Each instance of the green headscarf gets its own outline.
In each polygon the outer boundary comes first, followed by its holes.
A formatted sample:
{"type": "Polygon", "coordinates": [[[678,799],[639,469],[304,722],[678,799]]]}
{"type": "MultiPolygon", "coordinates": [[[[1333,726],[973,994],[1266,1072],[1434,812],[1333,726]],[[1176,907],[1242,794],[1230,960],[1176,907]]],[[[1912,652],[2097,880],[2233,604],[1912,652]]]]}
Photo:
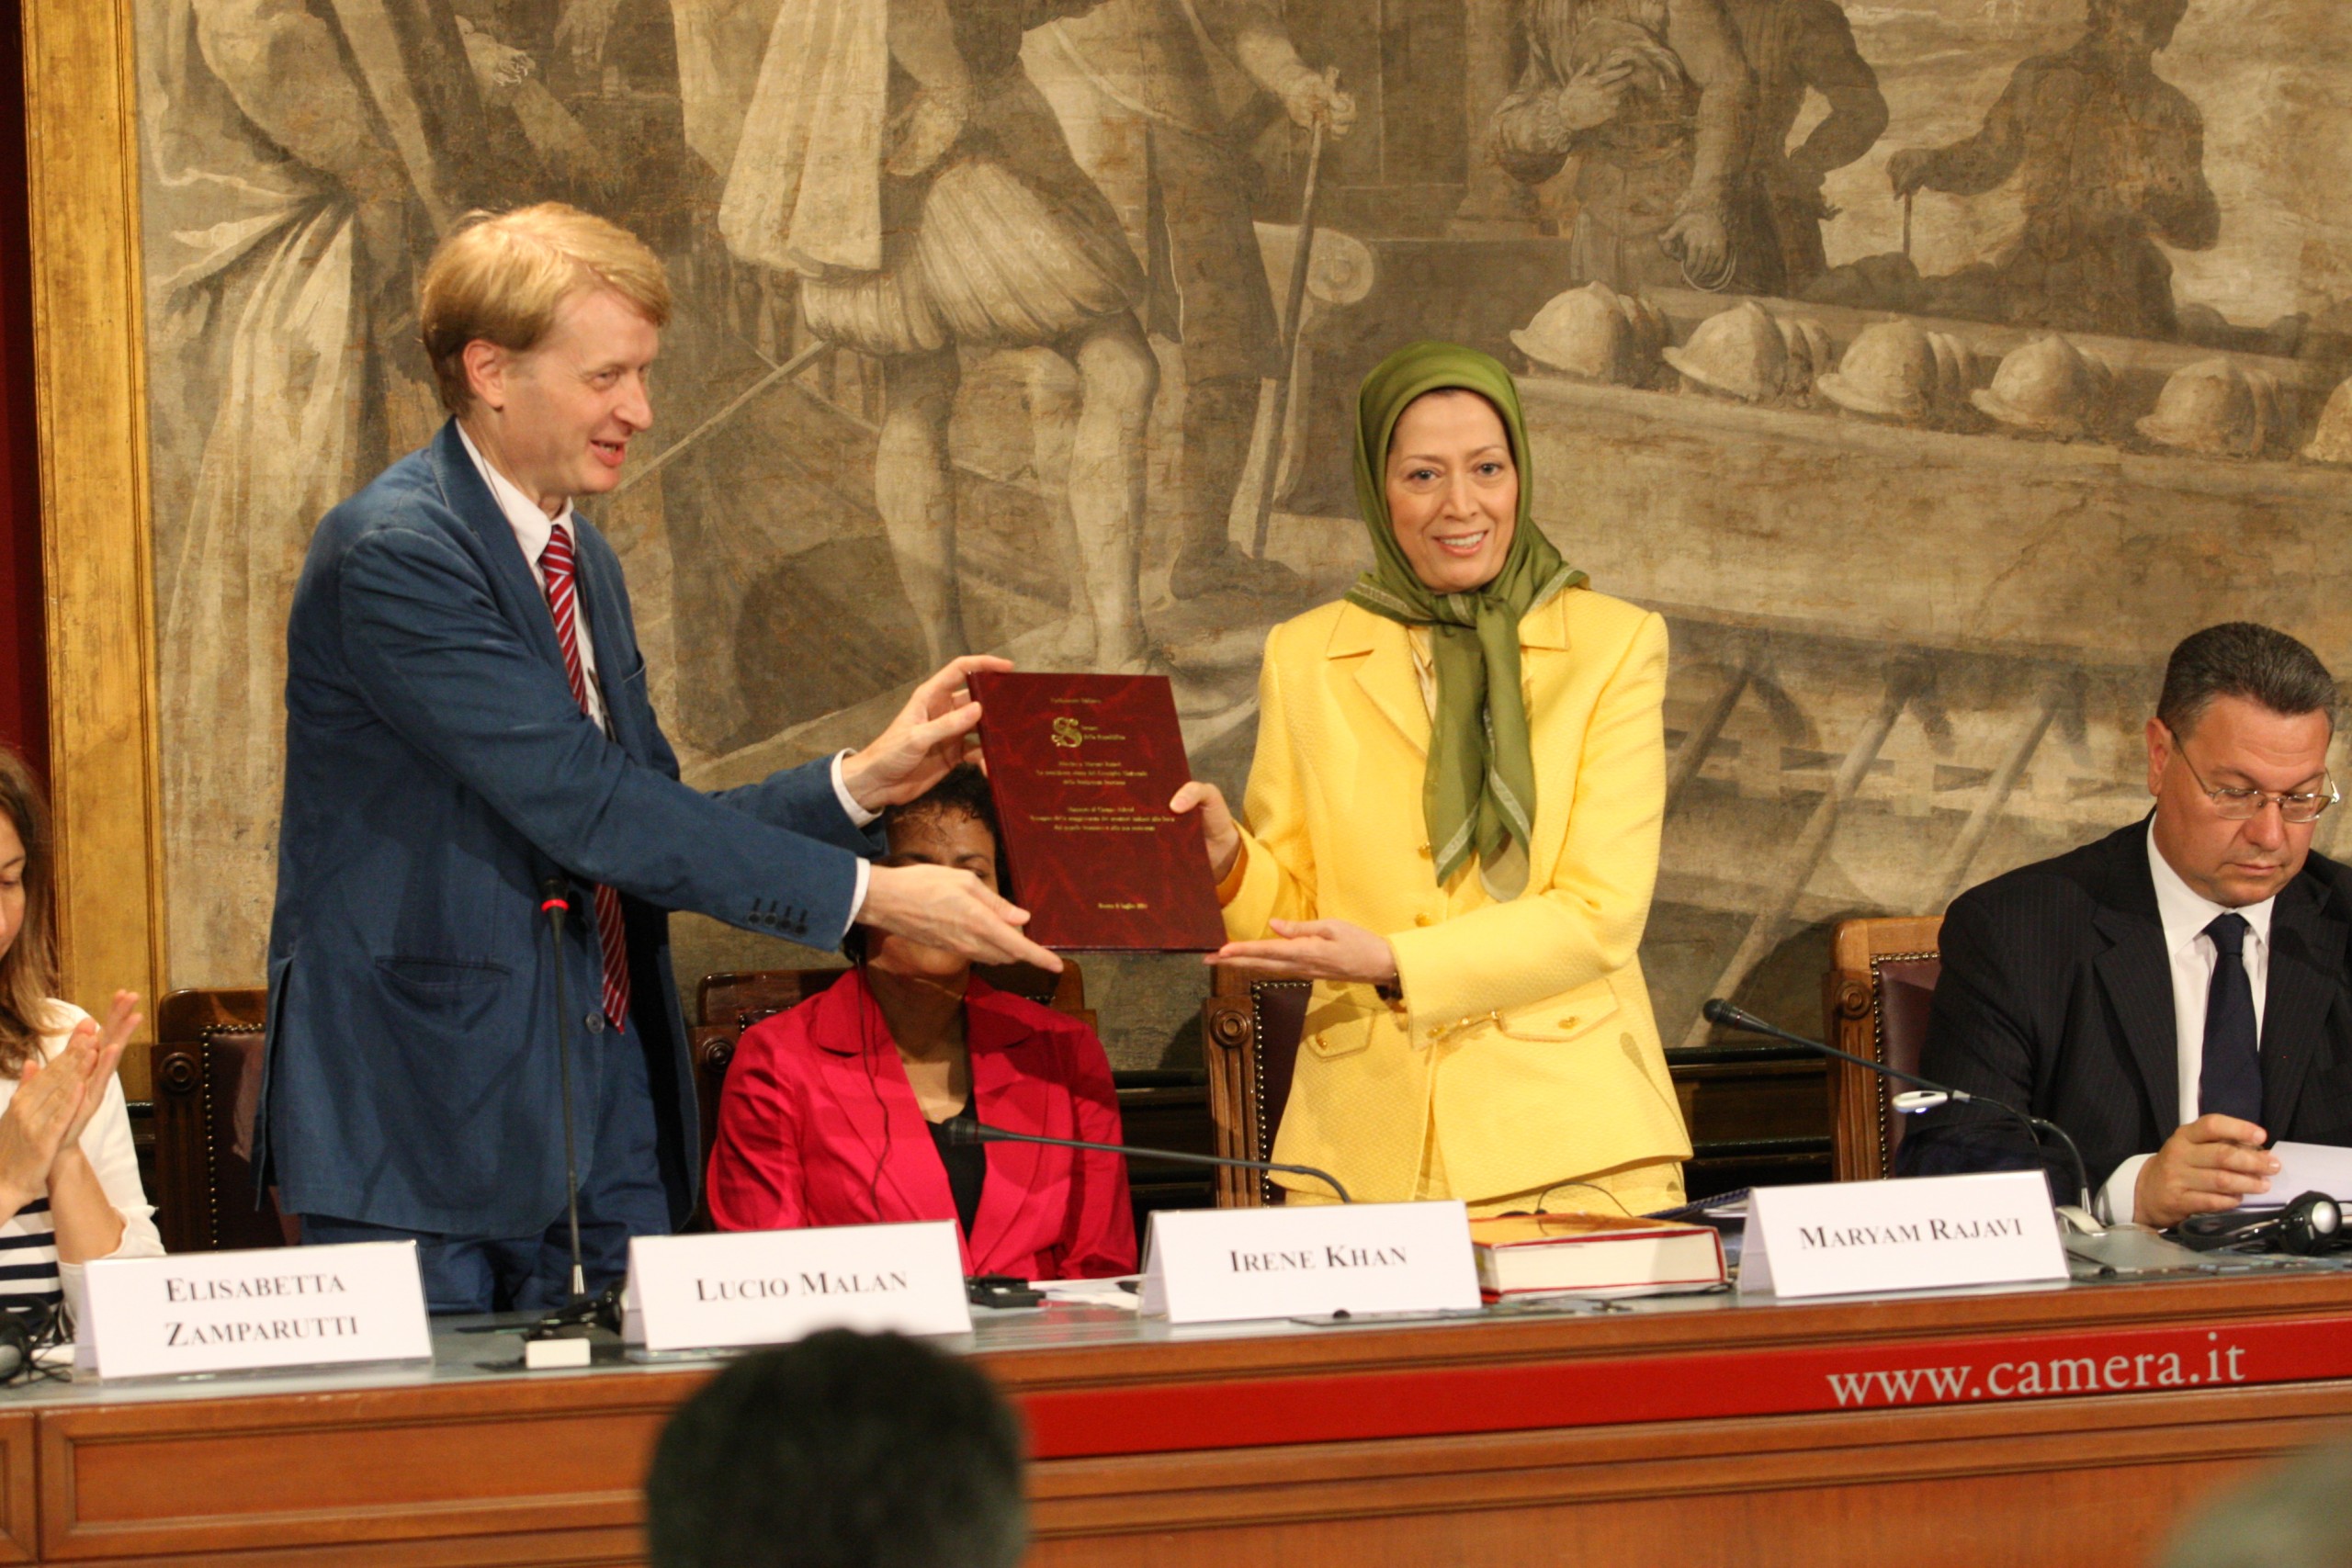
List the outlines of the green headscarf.
{"type": "Polygon", "coordinates": [[[1528,444],[1516,388],[1507,369],[1487,354],[1446,343],[1417,342],[1396,352],[1370,373],[1360,389],[1355,456],[1356,489],[1377,562],[1345,597],[1374,615],[1430,629],[1435,678],[1432,731],[1423,790],[1426,824],[1437,876],[1442,884],[1475,852],[1489,896],[1506,901],[1524,892],[1536,799],[1531,742],[1521,680],[1520,621],[1555,594],[1588,579],[1567,565],[1532,522],[1528,444]],[[1427,392],[1462,389],[1486,397],[1502,418],[1519,475],[1516,527],[1504,563],[1494,580],[1471,592],[1439,593],[1419,580],[1397,541],[1385,502],[1384,473],[1393,429],[1407,406],[1427,392]]]}

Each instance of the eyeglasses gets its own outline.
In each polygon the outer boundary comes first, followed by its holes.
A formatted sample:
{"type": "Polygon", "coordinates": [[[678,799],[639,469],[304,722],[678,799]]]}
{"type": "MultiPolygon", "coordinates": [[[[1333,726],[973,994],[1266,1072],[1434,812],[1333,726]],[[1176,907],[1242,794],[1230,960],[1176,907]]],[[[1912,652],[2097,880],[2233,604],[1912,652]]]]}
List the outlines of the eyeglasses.
{"type": "Polygon", "coordinates": [[[2212,804],[2218,816],[2226,820],[2248,820],[2258,815],[2265,803],[2276,803],[2283,823],[2293,825],[2312,824],[2330,806],[2340,802],[2340,791],[2323,774],[2324,792],[2280,793],[2237,787],[2219,788],[2209,785],[2187,756],[2177,736],[2174,734],[2172,750],[2212,804]]]}

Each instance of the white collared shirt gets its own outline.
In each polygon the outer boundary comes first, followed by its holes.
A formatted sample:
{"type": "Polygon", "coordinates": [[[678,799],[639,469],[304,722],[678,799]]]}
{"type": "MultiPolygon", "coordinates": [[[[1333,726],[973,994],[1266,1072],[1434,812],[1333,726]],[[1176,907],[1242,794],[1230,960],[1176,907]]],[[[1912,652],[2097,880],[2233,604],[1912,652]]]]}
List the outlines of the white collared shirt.
{"type": "Polygon", "coordinates": [[[487,460],[460,423],[458,429],[461,441],[512,529],[526,561],[544,597],[547,588],[541,560],[556,525],[562,525],[571,533],[575,565],[575,639],[589,716],[609,738],[612,732],[600,686],[586,598],[577,588],[578,539],[574,511],[569,499],[553,518],[487,460]]]}
{"type": "MultiPolygon", "coordinates": [[[[2251,987],[2258,1047],[2266,1005],[2269,930],[2276,897],[2233,910],[2197,894],[2167,862],[2154,841],[2153,818],[2147,838],[2147,851],[2171,976],[2174,1007],[2179,1121],[2184,1126],[2199,1116],[2205,1014],[2219,952],[2204,929],[2222,914],[2234,912],[2245,919],[2249,928],[2242,948],[2242,963],[2251,987]]],[[[2100,1191],[2100,1205],[2115,1223],[2134,1219],[2136,1180],[2150,1154],[2124,1160],[2100,1191]]]]}
{"type": "MultiPolygon", "coordinates": [[[[512,529],[526,561],[544,598],[546,584],[540,561],[556,525],[562,524],[571,531],[575,563],[575,643],[581,664],[589,716],[610,739],[612,732],[599,682],[585,595],[577,590],[578,537],[574,509],[567,497],[561,511],[553,518],[487,460],[460,422],[458,427],[461,442],[512,529]]],[[[829,773],[839,804],[854,827],[866,827],[879,815],[863,808],[846,788],[842,766],[849,751],[836,753],[829,773]]],[[[853,924],[865,898],[872,868],[862,856],[857,861],[851,911],[853,924]]]]}

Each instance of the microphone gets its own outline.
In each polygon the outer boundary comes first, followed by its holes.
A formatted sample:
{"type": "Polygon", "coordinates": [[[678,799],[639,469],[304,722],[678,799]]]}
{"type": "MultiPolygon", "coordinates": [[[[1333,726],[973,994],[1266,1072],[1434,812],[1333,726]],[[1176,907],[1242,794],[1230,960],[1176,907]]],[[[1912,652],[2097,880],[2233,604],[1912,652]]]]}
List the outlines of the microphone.
{"type": "Polygon", "coordinates": [[[2078,1187],[2080,1206],[2086,1218],[2093,1213],[2091,1190],[2086,1166],[2077,1145],[2063,1127],[2001,1100],[1969,1093],[1779,1028],[1722,998],[1711,998],[1702,1005],[1702,1015],[1711,1023],[1775,1038],[1836,1059],[1854,1064],[1894,1081],[1911,1085],[1923,1093],[1895,1095],[1893,1104],[1899,1112],[1915,1115],[1947,1101],[1981,1104],[2016,1117],[2024,1123],[2039,1146],[2043,1131],[2056,1136],[2069,1156],[2078,1187]]]}
{"type": "Polygon", "coordinates": [[[965,1145],[995,1142],[1014,1142],[1192,1164],[1308,1175],[1329,1185],[1342,1204],[1354,1201],[1338,1179],[1317,1168],[1125,1145],[1058,1138],[1017,1132],[959,1118],[942,1124],[947,1143],[965,1145]]]}
{"type": "Polygon", "coordinates": [[[541,881],[542,912],[548,914],[553,946],[557,1033],[567,1187],[567,1215],[571,1269],[570,1294],[575,1301],[586,1295],[578,1203],[579,1179],[573,1107],[571,1037],[572,1021],[565,980],[564,926],[571,907],[569,878],[558,873],[541,881]]]}

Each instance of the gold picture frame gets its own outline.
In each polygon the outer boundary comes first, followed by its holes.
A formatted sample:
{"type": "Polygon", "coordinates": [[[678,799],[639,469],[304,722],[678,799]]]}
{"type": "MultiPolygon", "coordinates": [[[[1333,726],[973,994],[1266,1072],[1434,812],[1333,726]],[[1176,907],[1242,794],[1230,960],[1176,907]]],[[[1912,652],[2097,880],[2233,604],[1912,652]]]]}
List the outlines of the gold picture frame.
{"type": "MultiPolygon", "coordinates": [[[[64,996],[95,1012],[116,987],[137,989],[153,1008],[169,981],[164,911],[143,309],[141,297],[135,51],[130,6],[116,0],[34,0],[22,8],[36,396],[46,615],[51,791],[58,853],[64,996]]],[[[126,1091],[136,1100],[148,1093],[148,1065],[140,1052],[122,1065],[126,1091]]]]}

